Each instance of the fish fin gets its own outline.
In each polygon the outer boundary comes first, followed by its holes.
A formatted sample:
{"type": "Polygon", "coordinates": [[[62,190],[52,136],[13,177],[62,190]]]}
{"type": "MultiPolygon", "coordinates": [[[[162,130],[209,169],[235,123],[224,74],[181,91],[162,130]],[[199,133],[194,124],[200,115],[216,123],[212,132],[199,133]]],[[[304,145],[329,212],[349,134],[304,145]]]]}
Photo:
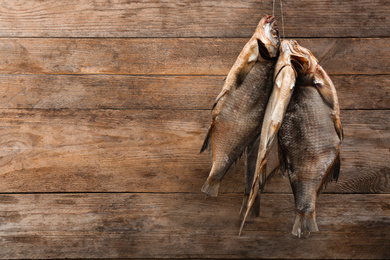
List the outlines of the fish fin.
{"type": "MultiPolygon", "coordinates": [[[[209,146],[210,140],[211,142],[211,135],[213,128],[213,122],[209,127],[209,128],[206,135],[205,139],[201,148],[200,153],[201,153],[206,150],[209,146]]],[[[211,152],[212,154],[212,151],[211,152]]]]}
{"type": "Polygon", "coordinates": [[[239,215],[241,218],[246,210],[246,209],[253,180],[257,155],[256,151],[256,144],[258,147],[259,141],[257,136],[245,149],[244,167],[245,177],[245,184],[244,195],[241,208],[240,209],[239,215]]]}
{"type": "Polygon", "coordinates": [[[324,101],[333,111],[331,117],[334,123],[336,131],[341,141],[343,138],[343,131],[340,118],[340,112],[337,95],[336,90],[330,78],[325,71],[320,65],[317,65],[316,71],[314,75],[314,83],[318,92],[324,101]]]}
{"type": "Polygon", "coordinates": [[[240,229],[239,232],[239,236],[241,235],[244,225],[251,209],[255,201],[255,197],[257,196],[259,191],[259,187],[258,176],[255,176],[254,184],[252,187],[251,193],[250,193],[247,205],[243,219],[241,223],[240,229]],[[255,194],[257,195],[254,195],[255,194]]]}
{"type": "Polygon", "coordinates": [[[225,88],[219,93],[219,94],[215,100],[213,104],[212,109],[214,109],[221,98],[226,95],[229,91],[229,89],[225,88]]]}
{"type": "Polygon", "coordinates": [[[319,191],[318,189],[317,194],[320,194],[322,190],[325,186],[326,189],[327,184],[334,181],[337,182],[339,176],[340,168],[340,156],[339,152],[338,152],[333,163],[329,168],[328,172],[324,178],[323,182],[320,186],[319,191]]]}
{"type": "Polygon", "coordinates": [[[322,67],[318,63],[314,75],[314,83],[319,93],[325,102],[330,108],[334,109],[338,108],[338,101],[337,97],[336,90],[332,81],[328,75],[322,67]]]}
{"type": "Polygon", "coordinates": [[[242,151],[236,159],[236,160],[233,161],[232,166],[234,164],[235,166],[242,157],[245,151],[246,150],[242,151]]]}
{"type": "Polygon", "coordinates": [[[332,176],[330,180],[328,181],[333,181],[337,182],[339,177],[341,163],[340,162],[340,154],[338,154],[335,160],[329,173],[332,176]]]}
{"type": "Polygon", "coordinates": [[[320,65],[317,65],[317,68],[314,74],[314,83],[316,87],[317,90],[325,102],[330,108],[334,110],[337,106],[338,108],[338,102],[335,88],[330,78],[325,71],[320,65]]]}
{"type": "Polygon", "coordinates": [[[207,194],[208,196],[217,197],[220,185],[221,180],[213,180],[209,178],[208,178],[204,184],[201,190],[203,192],[207,194]]]}
{"type": "MultiPolygon", "coordinates": [[[[259,194],[260,196],[260,176],[263,176],[263,172],[261,170],[259,174],[256,174],[256,171],[255,174],[253,181],[253,182],[249,196],[249,197],[246,210],[241,224],[239,232],[239,236],[241,235],[242,231],[243,228],[247,218],[252,207],[255,204],[256,198],[259,194]]],[[[263,169],[266,163],[266,160],[264,159],[259,168],[259,169],[263,169]]],[[[261,183],[264,185],[265,183],[266,182],[261,183]]]]}
{"type": "Polygon", "coordinates": [[[303,232],[303,231],[314,232],[318,232],[319,230],[316,222],[315,215],[315,211],[311,214],[303,214],[299,212],[296,212],[296,217],[294,225],[292,230],[292,234],[300,238],[302,236],[303,232]]]}
{"type": "Polygon", "coordinates": [[[331,115],[331,117],[335,127],[335,130],[341,142],[342,139],[343,140],[344,135],[343,130],[341,123],[341,121],[339,115],[334,111],[331,115]]]}
{"type": "Polygon", "coordinates": [[[241,224],[239,232],[239,236],[240,236],[246,220],[250,211],[250,210],[254,203],[257,196],[258,196],[260,188],[260,180],[262,177],[264,181],[261,183],[264,189],[265,181],[265,179],[263,173],[263,169],[265,169],[265,167],[264,167],[267,162],[266,158],[266,154],[262,154],[264,153],[264,149],[259,148],[258,158],[257,159],[256,168],[251,189],[245,214],[241,224]],[[259,158],[263,158],[261,162],[258,161],[259,158]]]}
{"type": "MultiPolygon", "coordinates": [[[[251,218],[256,218],[260,216],[260,191],[258,191],[258,193],[252,206],[249,211],[249,214],[251,218]]],[[[239,214],[240,218],[243,219],[244,217],[244,212],[246,212],[248,204],[249,195],[247,194],[245,194],[243,198],[243,199],[239,214]]]]}
{"type": "MultiPolygon", "coordinates": [[[[240,217],[243,217],[244,213],[246,210],[250,192],[252,187],[255,171],[260,140],[258,134],[246,148],[245,151],[245,188],[244,197],[240,211],[240,217]]],[[[251,217],[258,217],[260,212],[260,197],[258,196],[255,200],[253,204],[255,205],[250,209],[250,213],[251,217]]]]}

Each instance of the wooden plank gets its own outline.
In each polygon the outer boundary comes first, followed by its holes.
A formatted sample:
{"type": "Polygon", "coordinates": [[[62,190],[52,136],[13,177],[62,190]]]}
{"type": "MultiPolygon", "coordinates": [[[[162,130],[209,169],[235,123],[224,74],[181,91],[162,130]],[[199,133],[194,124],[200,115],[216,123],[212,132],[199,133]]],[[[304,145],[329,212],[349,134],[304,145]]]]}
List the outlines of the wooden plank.
{"type": "Polygon", "coordinates": [[[294,220],[294,208],[292,195],[284,194],[263,194],[261,218],[248,221],[242,236],[238,236],[239,223],[238,212],[241,205],[241,196],[237,194],[226,195],[216,199],[204,199],[203,194],[149,194],[145,193],[121,194],[20,194],[0,196],[0,238],[0,259],[19,258],[196,258],[251,258],[326,259],[330,258],[345,259],[388,259],[390,255],[390,199],[389,195],[357,195],[327,194],[320,197],[317,203],[317,219],[320,231],[305,238],[299,239],[290,234],[294,220]]]}
{"type": "Polygon", "coordinates": [[[385,75],[371,75],[345,76],[347,75],[339,76],[334,75],[332,79],[337,89],[338,96],[341,109],[389,109],[390,99],[390,78],[385,75]]]}
{"type": "MultiPolygon", "coordinates": [[[[117,75],[0,75],[0,107],[5,108],[76,109],[180,109],[188,110],[203,109],[209,109],[222,88],[224,76],[139,76],[117,75]]],[[[388,75],[333,75],[332,79],[337,88],[341,109],[390,109],[390,80],[388,75]]]]}
{"type": "MultiPolygon", "coordinates": [[[[248,38],[242,39],[178,38],[158,39],[117,39],[113,38],[105,39],[57,39],[28,38],[26,39],[0,39],[0,74],[89,74],[170,75],[226,75],[246,42],[248,38]]],[[[390,60],[388,54],[390,43],[387,38],[363,39],[348,38],[338,39],[302,39],[298,42],[311,50],[329,74],[388,74],[390,70],[390,60]]]]}
{"type": "MultiPolygon", "coordinates": [[[[75,0],[64,2],[58,1],[24,0],[20,1],[4,0],[0,6],[0,17],[1,37],[249,37],[253,32],[263,13],[272,13],[272,1],[259,1],[247,0],[238,2],[233,0],[228,0],[221,2],[191,0],[179,3],[173,0],[163,1],[101,1],[75,0]]],[[[323,0],[292,0],[283,2],[283,12],[286,37],[386,37],[390,35],[388,14],[390,9],[386,2],[379,0],[351,0],[345,1],[323,0]]],[[[275,11],[281,29],[280,5],[276,2],[275,11]]]]}
{"type": "MultiPolygon", "coordinates": [[[[198,192],[209,173],[210,167],[209,157],[206,153],[199,155],[199,151],[210,120],[210,111],[202,110],[97,110],[26,110],[2,109],[0,115],[0,191],[5,192],[198,192]]],[[[342,149],[342,166],[339,184],[327,187],[326,192],[356,193],[357,192],[390,193],[389,169],[390,115],[388,110],[366,111],[357,111],[351,110],[342,112],[345,139],[342,149]],[[355,184],[343,183],[347,180],[352,180],[355,184]]],[[[221,185],[221,192],[243,192],[243,167],[238,164],[228,173],[221,185]]],[[[268,192],[291,192],[286,179],[283,186],[270,183],[268,192]]]]}

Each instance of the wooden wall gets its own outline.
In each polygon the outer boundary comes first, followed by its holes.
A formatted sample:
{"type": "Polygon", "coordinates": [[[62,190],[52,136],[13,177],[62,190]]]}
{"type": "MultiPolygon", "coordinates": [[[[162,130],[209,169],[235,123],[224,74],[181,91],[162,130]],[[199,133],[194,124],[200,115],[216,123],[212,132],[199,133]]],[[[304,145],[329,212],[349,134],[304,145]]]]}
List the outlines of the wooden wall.
{"type": "MultiPolygon", "coordinates": [[[[272,0],[181,1],[69,0],[1,0],[0,8],[0,259],[121,258],[366,258],[390,258],[390,36],[389,3],[385,0],[283,0],[285,37],[294,39],[311,50],[333,79],[339,94],[345,138],[342,148],[342,165],[339,182],[328,186],[318,200],[318,224],[321,231],[300,240],[290,234],[294,219],[293,199],[287,179],[277,175],[271,180],[262,199],[261,218],[248,221],[241,238],[237,236],[240,222],[238,217],[243,191],[242,162],[233,167],[223,181],[219,198],[206,198],[199,190],[209,173],[210,163],[207,154],[198,154],[209,123],[212,102],[221,89],[223,80],[243,46],[252,34],[262,14],[272,12],[272,0]]],[[[279,1],[276,1],[275,13],[282,33],[279,1]]]]}

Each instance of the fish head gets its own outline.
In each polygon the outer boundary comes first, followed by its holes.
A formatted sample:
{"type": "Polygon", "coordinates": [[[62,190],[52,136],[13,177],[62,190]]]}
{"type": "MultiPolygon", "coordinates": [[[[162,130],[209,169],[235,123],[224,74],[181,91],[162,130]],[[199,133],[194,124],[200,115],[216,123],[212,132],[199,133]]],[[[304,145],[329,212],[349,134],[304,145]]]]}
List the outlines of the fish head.
{"type": "Polygon", "coordinates": [[[321,65],[319,65],[318,61],[315,57],[311,52],[311,51],[301,46],[295,41],[294,49],[298,52],[303,56],[304,56],[307,62],[306,61],[305,69],[301,72],[302,76],[312,81],[314,85],[328,86],[332,85],[333,87],[333,84],[330,78],[321,65]]]}
{"type": "Polygon", "coordinates": [[[313,81],[314,74],[315,74],[319,65],[317,60],[310,50],[307,49],[298,44],[298,42],[294,40],[291,41],[292,51],[291,58],[291,62],[298,74],[301,81],[313,81]]]}
{"type": "Polygon", "coordinates": [[[254,36],[257,40],[261,57],[265,59],[272,59],[277,57],[279,53],[280,40],[275,17],[271,15],[267,15],[265,14],[260,21],[255,31],[254,36]]]}

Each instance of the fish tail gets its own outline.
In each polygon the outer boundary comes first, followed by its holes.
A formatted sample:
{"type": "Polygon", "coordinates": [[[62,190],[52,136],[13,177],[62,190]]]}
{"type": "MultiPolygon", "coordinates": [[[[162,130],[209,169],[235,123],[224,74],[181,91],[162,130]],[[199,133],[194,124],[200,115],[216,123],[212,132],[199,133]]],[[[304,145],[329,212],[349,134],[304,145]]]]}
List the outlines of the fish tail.
{"type": "Polygon", "coordinates": [[[213,179],[209,177],[204,184],[201,190],[203,192],[207,194],[208,196],[217,197],[221,181],[217,179],[218,180],[213,179]]]}
{"type": "Polygon", "coordinates": [[[241,235],[243,228],[250,210],[252,207],[255,201],[255,197],[259,194],[259,187],[258,176],[255,176],[253,185],[250,193],[249,196],[245,213],[242,221],[241,224],[239,232],[239,236],[241,235]]]}
{"type": "Polygon", "coordinates": [[[303,233],[303,231],[314,232],[320,231],[319,230],[316,221],[315,216],[315,212],[314,212],[310,214],[304,214],[297,211],[296,213],[296,217],[294,225],[292,230],[292,234],[299,237],[300,238],[303,233]]]}
{"type": "MultiPolygon", "coordinates": [[[[258,192],[258,195],[257,195],[249,212],[251,216],[252,217],[254,218],[259,217],[260,213],[260,192],[258,192]]],[[[246,212],[248,203],[249,195],[244,195],[241,208],[239,214],[240,218],[243,219],[244,217],[244,213],[246,212]]]]}

